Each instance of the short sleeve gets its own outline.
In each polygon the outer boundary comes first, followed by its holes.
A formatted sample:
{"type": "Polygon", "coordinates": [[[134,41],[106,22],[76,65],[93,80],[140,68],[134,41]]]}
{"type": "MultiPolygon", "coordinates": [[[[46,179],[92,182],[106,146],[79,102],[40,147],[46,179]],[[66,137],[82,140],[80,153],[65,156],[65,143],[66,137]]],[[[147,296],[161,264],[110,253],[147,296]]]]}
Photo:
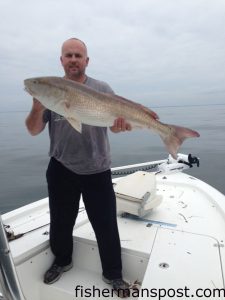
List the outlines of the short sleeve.
{"type": "Polygon", "coordinates": [[[51,117],[51,111],[48,109],[46,109],[43,114],[43,122],[46,123],[50,121],[51,117]]]}

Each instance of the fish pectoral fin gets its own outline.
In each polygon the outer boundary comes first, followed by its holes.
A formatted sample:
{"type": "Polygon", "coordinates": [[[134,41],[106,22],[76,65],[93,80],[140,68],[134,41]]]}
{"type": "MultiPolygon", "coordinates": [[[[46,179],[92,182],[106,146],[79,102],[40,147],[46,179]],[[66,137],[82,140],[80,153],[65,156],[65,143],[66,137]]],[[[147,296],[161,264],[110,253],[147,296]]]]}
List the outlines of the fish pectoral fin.
{"type": "Polygon", "coordinates": [[[80,121],[76,119],[72,118],[66,118],[68,122],[69,122],[72,127],[80,133],[82,133],[82,125],[80,121]]]}

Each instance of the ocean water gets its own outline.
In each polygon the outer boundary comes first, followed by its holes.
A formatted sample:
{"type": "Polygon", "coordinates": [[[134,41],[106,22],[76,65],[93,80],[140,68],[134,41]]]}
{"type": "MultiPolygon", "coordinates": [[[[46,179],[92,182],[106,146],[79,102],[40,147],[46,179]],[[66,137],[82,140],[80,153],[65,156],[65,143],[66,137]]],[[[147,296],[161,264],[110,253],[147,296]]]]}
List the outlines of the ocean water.
{"type": "MultiPolygon", "coordinates": [[[[45,177],[45,173],[49,158],[48,157],[49,139],[47,130],[37,136],[33,137],[28,134],[24,122],[26,116],[29,112],[0,112],[0,212],[3,213],[38,200],[47,196],[47,189],[45,177]]],[[[153,108],[159,115],[162,122],[188,127],[198,131],[202,137],[199,138],[186,140],[180,149],[181,153],[192,154],[200,158],[200,168],[195,167],[189,170],[188,173],[206,182],[225,194],[225,105],[209,105],[207,106],[165,107],[153,108]]],[[[111,148],[112,166],[118,166],[162,159],[167,158],[168,154],[165,149],[163,144],[159,137],[148,130],[134,130],[134,131],[117,134],[109,133],[111,148]]]]}

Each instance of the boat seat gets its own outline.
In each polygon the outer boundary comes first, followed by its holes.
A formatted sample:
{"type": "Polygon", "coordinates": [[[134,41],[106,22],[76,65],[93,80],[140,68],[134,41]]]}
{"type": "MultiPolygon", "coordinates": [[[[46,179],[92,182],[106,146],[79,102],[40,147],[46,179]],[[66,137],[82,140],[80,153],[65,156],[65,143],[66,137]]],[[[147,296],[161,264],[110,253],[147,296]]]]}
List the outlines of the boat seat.
{"type": "Polygon", "coordinates": [[[156,179],[154,173],[145,172],[141,171],[137,171],[137,172],[122,178],[116,182],[114,186],[114,190],[116,195],[117,203],[117,212],[119,213],[123,212],[128,213],[142,217],[149,213],[154,208],[161,204],[162,200],[162,196],[156,194],[156,179]]]}

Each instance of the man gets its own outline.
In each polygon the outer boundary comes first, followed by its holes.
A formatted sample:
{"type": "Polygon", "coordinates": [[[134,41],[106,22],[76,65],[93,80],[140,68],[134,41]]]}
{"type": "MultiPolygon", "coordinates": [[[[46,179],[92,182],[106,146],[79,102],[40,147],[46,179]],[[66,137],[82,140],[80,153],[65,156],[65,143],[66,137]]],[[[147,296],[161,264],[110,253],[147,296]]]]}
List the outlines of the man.
{"type": "MultiPolygon", "coordinates": [[[[103,272],[102,279],[112,285],[113,289],[125,291],[121,297],[128,297],[128,285],[123,281],[122,276],[121,250],[116,215],[116,205],[115,196],[112,185],[110,169],[110,152],[107,134],[107,128],[83,125],[81,134],[72,128],[70,124],[63,118],[55,113],[45,109],[37,99],[33,99],[33,105],[31,111],[26,120],[27,129],[32,135],[36,135],[43,131],[48,121],[50,138],[50,160],[46,175],[48,184],[50,215],[50,245],[55,258],[54,262],[44,276],[44,282],[49,285],[59,279],[62,273],[72,268],[72,261],[73,241],[72,234],[79,207],[79,200],[82,193],[87,214],[95,233],[99,249],[103,272]]],[[[86,68],[89,62],[86,45],[79,39],[72,38],[64,42],[62,46],[61,61],[65,74],[65,78],[85,84],[100,92],[114,93],[108,84],[96,80],[86,75],[86,68]]],[[[122,118],[118,118],[110,129],[114,133],[131,130],[131,126],[122,118]]]]}

